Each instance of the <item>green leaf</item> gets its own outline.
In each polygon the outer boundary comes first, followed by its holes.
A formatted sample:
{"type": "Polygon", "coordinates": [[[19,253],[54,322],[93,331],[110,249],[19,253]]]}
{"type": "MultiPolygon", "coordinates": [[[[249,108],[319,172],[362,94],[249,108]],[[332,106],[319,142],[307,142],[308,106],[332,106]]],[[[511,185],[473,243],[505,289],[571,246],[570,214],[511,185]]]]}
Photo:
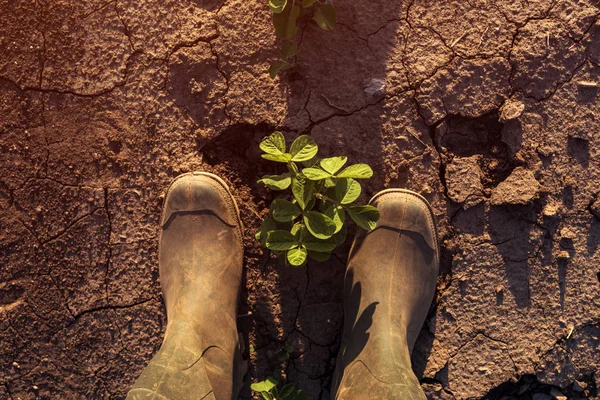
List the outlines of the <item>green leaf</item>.
{"type": "Polygon", "coordinates": [[[345,213],[343,208],[339,206],[332,205],[326,209],[324,213],[326,215],[335,223],[336,227],[335,233],[339,232],[343,226],[345,218],[345,213]]]}
{"type": "MultiPolygon", "coordinates": [[[[279,361],[283,362],[289,360],[290,356],[289,353],[282,350],[277,353],[277,357],[279,361]]],[[[281,393],[280,391],[280,397],[281,395],[282,391],[281,393]]]]}
{"type": "Polygon", "coordinates": [[[302,165],[305,167],[310,168],[308,167],[313,167],[319,160],[315,158],[313,158],[307,161],[302,162],[302,165]]]}
{"type": "Polygon", "coordinates": [[[336,243],[336,247],[339,246],[340,246],[345,242],[347,235],[347,229],[346,225],[344,225],[341,230],[334,235],[333,238],[334,239],[336,243]]]}
{"type": "Polygon", "coordinates": [[[295,267],[301,266],[305,263],[307,255],[307,250],[304,248],[293,248],[295,249],[290,249],[287,253],[287,259],[289,263],[293,266],[297,266],[295,267]]]}
{"type": "Polygon", "coordinates": [[[260,392],[262,397],[263,397],[264,400],[274,400],[270,393],[269,393],[265,391],[261,392],[260,392]]]}
{"type": "Polygon", "coordinates": [[[291,155],[287,153],[278,155],[268,154],[262,154],[261,157],[268,160],[279,162],[287,163],[291,159],[291,155]]]}
{"type": "Polygon", "coordinates": [[[317,252],[331,252],[337,245],[334,238],[332,237],[325,239],[320,239],[308,233],[303,239],[302,243],[307,250],[317,252]]]}
{"type": "Polygon", "coordinates": [[[286,230],[290,231],[294,225],[294,221],[290,221],[286,222],[275,221],[273,217],[273,211],[271,208],[269,211],[269,217],[272,218],[276,225],[276,229],[274,230],[286,230]]]}
{"type": "Polygon", "coordinates": [[[294,397],[290,398],[290,400],[307,400],[307,398],[306,393],[302,390],[297,390],[294,397]]]}
{"type": "Polygon", "coordinates": [[[251,389],[258,392],[268,392],[280,382],[274,378],[270,376],[263,381],[251,384],[251,389]]]}
{"type": "Polygon", "coordinates": [[[333,199],[343,204],[349,204],[356,200],[360,196],[361,192],[361,186],[356,180],[349,178],[344,179],[337,179],[335,188],[332,190],[333,194],[333,199]]]}
{"type": "Polygon", "coordinates": [[[326,179],[331,177],[331,174],[319,168],[312,167],[310,168],[304,168],[301,173],[309,179],[314,181],[319,180],[326,179]]]}
{"type": "Polygon", "coordinates": [[[303,210],[307,210],[309,204],[310,205],[312,199],[314,195],[314,182],[308,180],[302,176],[298,176],[293,178],[292,179],[292,192],[298,204],[303,210]]]}
{"type": "Polygon", "coordinates": [[[330,237],[334,234],[336,229],[336,225],[332,219],[325,215],[315,211],[309,211],[304,214],[304,222],[309,232],[317,238],[322,239],[326,239],[330,237]]]}
{"type": "Polygon", "coordinates": [[[366,164],[355,164],[347,167],[335,176],[338,178],[348,178],[363,179],[372,177],[373,172],[370,166],[366,164]]]}
{"type": "Polygon", "coordinates": [[[290,396],[294,394],[295,389],[293,384],[287,384],[281,389],[280,393],[280,397],[283,399],[286,399],[290,397],[290,396]]]}
{"type": "Polygon", "coordinates": [[[324,30],[334,30],[336,23],[336,14],[333,5],[329,4],[325,4],[316,10],[313,17],[318,26],[324,30]]]}
{"type": "Polygon", "coordinates": [[[269,232],[277,229],[277,226],[275,220],[270,217],[267,217],[261,224],[259,231],[255,234],[256,239],[260,242],[261,246],[266,247],[266,243],[268,231],[269,232]]]}
{"type": "Polygon", "coordinates": [[[269,188],[273,190],[283,190],[289,187],[292,182],[291,173],[285,173],[280,175],[266,175],[256,182],[259,183],[263,183],[269,188]]]}
{"type": "Polygon", "coordinates": [[[271,205],[272,215],[275,220],[279,222],[288,222],[292,221],[299,216],[302,212],[298,206],[294,204],[289,201],[282,199],[275,199],[271,205]]]}
{"type": "Polygon", "coordinates": [[[323,262],[327,261],[330,257],[331,256],[331,252],[320,252],[309,250],[308,251],[308,256],[314,260],[319,262],[323,262]]]}
{"type": "Polygon", "coordinates": [[[320,165],[322,169],[328,172],[333,175],[341,169],[347,161],[347,156],[339,156],[337,157],[325,158],[320,161],[320,165]]]}
{"type": "Polygon", "coordinates": [[[286,351],[288,353],[292,353],[295,349],[293,345],[289,344],[285,344],[284,347],[284,351],[286,351]]]}
{"type": "Polygon", "coordinates": [[[317,0],[303,0],[302,3],[302,7],[304,8],[308,8],[312,6],[317,0]]]}
{"type": "Polygon", "coordinates": [[[297,54],[297,50],[298,48],[296,43],[294,42],[285,42],[283,45],[280,53],[282,58],[289,58],[293,57],[297,54]]]}
{"type": "Polygon", "coordinates": [[[329,178],[328,178],[324,180],[324,186],[328,188],[335,187],[336,183],[336,180],[329,178]]]}
{"type": "Polygon", "coordinates": [[[283,60],[279,60],[272,62],[269,67],[268,72],[271,79],[275,79],[276,76],[283,70],[291,68],[292,66],[291,64],[283,60]]]}
{"type": "Polygon", "coordinates": [[[298,240],[300,237],[300,232],[303,227],[303,224],[300,222],[298,222],[294,224],[290,230],[290,233],[296,237],[298,240]]]}
{"type": "Polygon", "coordinates": [[[296,35],[297,31],[297,27],[296,22],[298,17],[300,13],[300,6],[294,6],[290,7],[288,3],[288,6],[281,13],[273,14],[273,22],[277,35],[281,38],[288,40],[292,39],[296,35]]]}
{"type": "Polygon", "coordinates": [[[285,153],[286,149],[286,144],[284,135],[280,132],[276,131],[269,136],[261,142],[259,146],[261,150],[268,154],[275,155],[281,155],[285,153]]]}
{"type": "Polygon", "coordinates": [[[316,155],[318,151],[318,147],[315,141],[308,135],[302,135],[297,138],[293,142],[290,149],[290,153],[292,156],[292,161],[298,162],[307,161],[311,159],[316,155]]]}
{"type": "Polygon", "coordinates": [[[287,0],[269,0],[269,6],[271,9],[273,13],[280,13],[283,11],[287,4],[287,0]]]}
{"type": "Polygon", "coordinates": [[[266,247],[271,250],[280,251],[290,250],[291,249],[298,246],[298,242],[297,238],[288,231],[280,230],[275,230],[267,233],[266,247]]]}
{"type": "Polygon", "coordinates": [[[368,205],[363,205],[361,206],[351,206],[346,209],[348,213],[355,223],[365,230],[369,231],[375,228],[377,222],[379,218],[379,213],[376,207],[368,205]]]}

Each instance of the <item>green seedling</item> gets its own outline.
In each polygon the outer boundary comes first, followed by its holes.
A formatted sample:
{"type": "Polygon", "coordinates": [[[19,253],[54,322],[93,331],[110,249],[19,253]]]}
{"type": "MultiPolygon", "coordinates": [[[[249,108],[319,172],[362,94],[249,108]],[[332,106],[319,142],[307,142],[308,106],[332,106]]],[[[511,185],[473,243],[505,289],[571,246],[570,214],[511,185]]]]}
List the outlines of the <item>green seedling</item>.
{"type": "Polygon", "coordinates": [[[262,246],[274,251],[285,265],[303,266],[309,257],[318,261],[326,261],[334,249],[345,241],[347,230],[346,214],[362,228],[368,231],[374,229],[379,218],[379,213],[375,207],[368,205],[357,205],[353,204],[361,194],[361,186],[357,179],[367,179],[373,175],[372,169],[366,164],[357,164],[346,166],[347,156],[330,157],[321,159],[317,158],[318,146],[310,136],[304,134],[295,139],[288,151],[284,135],[280,132],[275,132],[259,144],[265,159],[286,164],[288,172],[277,175],[265,175],[258,181],[273,190],[288,192],[273,201],[267,217],[262,223],[256,237],[262,246]]]}
{"type": "MultiPolygon", "coordinates": [[[[251,384],[251,389],[260,393],[264,400],[306,400],[306,395],[304,391],[295,389],[294,385],[290,383],[280,385],[281,375],[280,370],[275,370],[271,376],[269,376],[263,381],[251,384]]],[[[290,358],[291,354],[294,350],[294,346],[287,344],[277,353],[277,357],[280,362],[287,362],[290,358]]]]}
{"type": "Polygon", "coordinates": [[[336,16],[334,7],[330,4],[326,4],[316,0],[269,0],[268,4],[273,14],[273,24],[277,35],[283,42],[280,52],[280,58],[269,65],[269,76],[274,79],[280,72],[294,67],[298,48],[297,42],[295,38],[298,31],[298,21],[307,16],[311,15],[315,23],[324,30],[333,30],[336,24],[336,16]]]}
{"type": "Polygon", "coordinates": [[[282,347],[278,353],[277,352],[277,357],[280,362],[285,362],[289,360],[291,356],[291,354],[294,350],[293,346],[289,344],[286,344],[283,348],[282,347]]]}
{"type": "Polygon", "coordinates": [[[260,393],[264,400],[306,400],[306,393],[302,390],[295,389],[294,385],[290,383],[284,385],[280,388],[278,388],[280,381],[272,376],[269,376],[263,381],[251,384],[251,388],[252,390],[260,393]]]}

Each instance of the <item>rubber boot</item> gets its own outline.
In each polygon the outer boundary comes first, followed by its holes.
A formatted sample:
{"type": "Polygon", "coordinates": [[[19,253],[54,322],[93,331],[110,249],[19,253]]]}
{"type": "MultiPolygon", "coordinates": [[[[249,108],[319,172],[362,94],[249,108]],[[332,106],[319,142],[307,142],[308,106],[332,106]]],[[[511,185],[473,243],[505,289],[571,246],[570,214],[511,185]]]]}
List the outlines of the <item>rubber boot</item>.
{"type": "Polygon", "coordinates": [[[224,182],[213,174],[195,172],[178,176],[168,189],[161,219],[162,227],[159,248],[159,268],[161,285],[167,313],[167,327],[161,348],[144,370],[127,396],[127,400],[156,399],[182,400],[189,399],[236,399],[241,387],[240,357],[236,319],[238,296],[241,282],[243,261],[242,226],[235,201],[224,182]]]}
{"type": "Polygon", "coordinates": [[[410,358],[415,342],[425,320],[434,296],[439,266],[439,247],[433,214],[427,201],[416,193],[400,189],[389,189],[378,194],[369,202],[378,208],[380,215],[376,228],[367,234],[363,229],[358,232],[351,249],[344,284],[344,308],[345,316],[342,341],[332,385],[331,395],[332,399],[426,399],[412,368],[410,358]]]}

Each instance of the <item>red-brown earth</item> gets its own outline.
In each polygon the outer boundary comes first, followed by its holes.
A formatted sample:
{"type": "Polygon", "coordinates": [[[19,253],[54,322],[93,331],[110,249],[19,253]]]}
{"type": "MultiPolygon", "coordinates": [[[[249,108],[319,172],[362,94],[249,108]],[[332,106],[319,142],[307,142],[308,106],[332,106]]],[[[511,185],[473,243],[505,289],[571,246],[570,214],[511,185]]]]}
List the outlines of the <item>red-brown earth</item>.
{"type": "MultiPolygon", "coordinates": [[[[1,0],[0,13],[0,395],[2,399],[71,399],[122,398],[161,343],[166,321],[157,267],[158,220],[166,185],[180,173],[200,169],[220,174],[234,190],[246,228],[245,287],[241,297],[239,325],[246,338],[246,356],[250,362],[248,382],[266,377],[274,368],[283,368],[285,376],[312,399],[327,399],[343,322],[341,293],[348,243],[329,261],[301,269],[281,268],[252,238],[273,195],[255,181],[275,168],[259,156],[258,141],[277,128],[291,138],[306,132],[319,141],[322,155],[347,154],[352,162],[368,162],[376,172],[363,191],[362,201],[383,188],[405,187],[423,194],[434,207],[442,242],[442,263],[437,294],[413,356],[414,369],[430,399],[505,399],[597,398],[600,379],[600,5],[596,0],[336,1],[338,25],[332,32],[324,32],[309,21],[302,22],[297,71],[271,80],[265,71],[278,49],[266,1],[214,0],[87,0],[1,0]],[[290,360],[280,364],[276,353],[287,343],[294,347],[290,360]]],[[[242,397],[252,397],[247,386],[242,397]]]]}

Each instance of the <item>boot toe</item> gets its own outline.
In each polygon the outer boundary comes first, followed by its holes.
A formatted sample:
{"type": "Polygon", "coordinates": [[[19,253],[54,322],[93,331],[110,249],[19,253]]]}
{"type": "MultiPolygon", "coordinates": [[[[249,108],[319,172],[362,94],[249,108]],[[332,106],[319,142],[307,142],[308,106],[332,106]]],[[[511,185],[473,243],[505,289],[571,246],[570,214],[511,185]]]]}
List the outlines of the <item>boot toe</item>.
{"type": "Polygon", "coordinates": [[[200,212],[205,211],[213,214],[231,226],[241,226],[237,209],[235,202],[224,183],[217,178],[205,173],[190,173],[181,175],[175,179],[168,189],[164,205],[161,225],[164,227],[175,213],[192,212],[200,212]]]}
{"type": "Polygon", "coordinates": [[[402,189],[385,190],[374,196],[370,203],[376,207],[380,213],[380,217],[377,226],[390,228],[396,230],[410,231],[421,235],[430,247],[436,251],[438,250],[438,240],[433,213],[429,204],[423,197],[414,192],[402,189]]]}

